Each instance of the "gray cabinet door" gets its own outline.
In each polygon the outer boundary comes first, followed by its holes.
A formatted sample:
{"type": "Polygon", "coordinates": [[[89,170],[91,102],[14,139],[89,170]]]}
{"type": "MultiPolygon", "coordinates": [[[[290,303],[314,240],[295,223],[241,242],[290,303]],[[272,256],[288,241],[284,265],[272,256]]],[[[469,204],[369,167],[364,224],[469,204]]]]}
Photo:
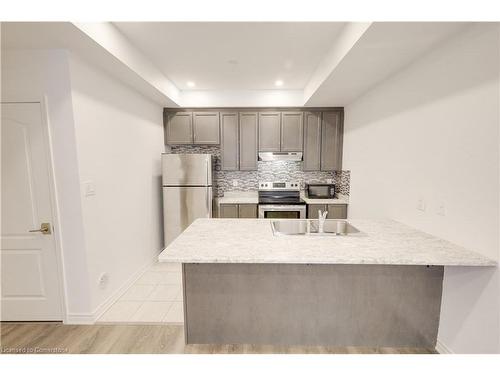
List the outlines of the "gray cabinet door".
{"type": "Polygon", "coordinates": [[[239,133],[238,118],[238,113],[234,112],[230,113],[222,112],[220,116],[221,151],[221,170],[239,170],[239,154],[238,137],[239,133]]]}
{"type": "Polygon", "coordinates": [[[343,133],[343,127],[341,115],[341,112],[337,111],[333,111],[331,112],[323,112],[322,117],[322,134],[321,157],[321,170],[324,171],[341,170],[342,166],[342,155],[343,133]]]}
{"type": "Polygon", "coordinates": [[[193,112],[193,144],[220,144],[219,131],[219,112],[193,112]]]}
{"type": "Polygon", "coordinates": [[[219,209],[219,218],[238,218],[238,205],[236,204],[220,204],[219,209]]]}
{"type": "Polygon", "coordinates": [[[330,219],[347,219],[347,205],[343,204],[340,204],[336,205],[328,205],[328,213],[327,218],[330,219]]]}
{"type": "Polygon", "coordinates": [[[168,114],[167,120],[166,133],[166,144],[192,144],[193,140],[192,133],[193,135],[192,124],[192,112],[178,112],[174,113],[168,114]]]}
{"type": "Polygon", "coordinates": [[[239,218],[257,218],[257,204],[239,204],[239,218]]]}
{"type": "Polygon", "coordinates": [[[281,148],[280,144],[281,136],[281,112],[259,112],[259,151],[277,151],[279,152],[281,148]]]}
{"type": "Polygon", "coordinates": [[[306,112],[304,115],[304,144],[303,167],[303,171],[316,171],[321,169],[321,112],[306,112]]]}
{"type": "Polygon", "coordinates": [[[326,209],[326,205],[322,204],[308,204],[307,207],[307,217],[311,219],[316,219],[319,217],[318,214],[318,210],[321,210],[323,213],[326,209]]]}
{"type": "Polygon", "coordinates": [[[239,170],[257,170],[257,158],[258,136],[258,116],[257,112],[239,112],[239,170]]]}
{"type": "Polygon", "coordinates": [[[303,151],[303,112],[282,112],[281,125],[281,151],[303,151]]]}

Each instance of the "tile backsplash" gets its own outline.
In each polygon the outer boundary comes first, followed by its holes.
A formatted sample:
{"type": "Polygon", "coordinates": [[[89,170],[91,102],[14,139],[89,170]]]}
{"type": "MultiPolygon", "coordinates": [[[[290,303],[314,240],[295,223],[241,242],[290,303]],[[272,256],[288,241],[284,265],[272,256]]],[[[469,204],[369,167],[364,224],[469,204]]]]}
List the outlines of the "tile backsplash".
{"type": "Polygon", "coordinates": [[[258,189],[258,181],[283,181],[292,180],[299,181],[303,189],[306,182],[312,183],[313,182],[326,183],[328,179],[332,179],[336,186],[337,192],[345,195],[349,195],[350,183],[350,171],[334,171],[330,172],[316,171],[302,171],[302,162],[291,162],[287,161],[271,162],[258,162],[258,171],[221,171],[220,146],[198,145],[177,145],[171,147],[169,152],[178,154],[187,153],[211,153],[214,157],[214,196],[218,197],[222,197],[226,191],[238,190],[245,191],[252,191],[258,189]],[[233,186],[233,181],[237,182],[237,186],[233,186]]]}

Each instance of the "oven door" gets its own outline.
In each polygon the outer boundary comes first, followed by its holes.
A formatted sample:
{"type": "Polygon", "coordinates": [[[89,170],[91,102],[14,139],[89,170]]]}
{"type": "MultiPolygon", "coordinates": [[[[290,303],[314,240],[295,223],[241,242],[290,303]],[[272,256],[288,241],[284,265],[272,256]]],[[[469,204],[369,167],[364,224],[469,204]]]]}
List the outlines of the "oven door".
{"type": "Polygon", "coordinates": [[[306,205],[270,205],[266,204],[264,205],[259,205],[259,218],[278,219],[305,219],[306,215],[306,205]]]}

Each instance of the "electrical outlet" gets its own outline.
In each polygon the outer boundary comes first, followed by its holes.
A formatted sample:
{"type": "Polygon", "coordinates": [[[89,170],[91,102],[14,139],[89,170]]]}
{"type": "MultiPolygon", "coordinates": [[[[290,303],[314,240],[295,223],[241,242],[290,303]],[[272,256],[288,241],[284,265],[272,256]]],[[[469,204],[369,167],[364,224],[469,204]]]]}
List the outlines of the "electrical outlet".
{"type": "Polygon", "coordinates": [[[417,204],[417,210],[425,212],[424,211],[426,210],[426,206],[425,201],[423,198],[419,198],[421,199],[418,199],[417,204]]]}
{"type": "Polygon", "coordinates": [[[445,216],[446,214],[446,208],[444,204],[440,204],[437,208],[436,210],[436,214],[440,216],[445,216]]]}
{"type": "Polygon", "coordinates": [[[328,178],[327,180],[326,178],[326,182],[330,184],[334,183],[333,182],[333,179],[332,178],[328,178]]]}
{"type": "Polygon", "coordinates": [[[109,282],[109,275],[105,272],[100,274],[98,281],[98,286],[99,284],[100,289],[105,289],[107,286],[109,282]]]}
{"type": "Polygon", "coordinates": [[[83,184],[83,190],[85,197],[93,196],[96,194],[95,185],[93,182],[94,181],[84,181],[83,184]]]}
{"type": "Polygon", "coordinates": [[[232,181],[232,186],[234,187],[238,187],[238,180],[234,179],[232,181]]]}

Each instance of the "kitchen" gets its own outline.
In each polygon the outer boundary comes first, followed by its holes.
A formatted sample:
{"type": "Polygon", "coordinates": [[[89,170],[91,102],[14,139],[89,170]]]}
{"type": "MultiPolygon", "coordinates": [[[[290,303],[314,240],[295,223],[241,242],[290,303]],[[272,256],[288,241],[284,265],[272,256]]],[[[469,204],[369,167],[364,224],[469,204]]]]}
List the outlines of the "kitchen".
{"type": "Polygon", "coordinates": [[[349,188],[349,171],[342,171],[343,125],[343,108],[267,111],[189,110],[165,110],[165,141],[172,153],[162,154],[165,249],[159,256],[160,263],[182,262],[183,310],[184,330],[187,344],[249,344],[435,348],[438,331],[444,266],[495,266],[495,261],[390,220],[347,220],[349,188]],[[239,170],[238,179],[231,178],[232,169],[239,170]],[[224,196],[213,199],[213,190],[224,196]],[[246,191],[235,190],[240,184],[246,191]],[[215,217],[224,221],[210,221],[215,217]]]}
{"type": "Polygon", "coordinates": [[[9,348],[64,345],[70,353],[426,353],[499,353],[498,232],[499,23],[463,22],[141,22],[61,23],[2,22],[2,154],[2,288],[2,345],[9,348]]]}

